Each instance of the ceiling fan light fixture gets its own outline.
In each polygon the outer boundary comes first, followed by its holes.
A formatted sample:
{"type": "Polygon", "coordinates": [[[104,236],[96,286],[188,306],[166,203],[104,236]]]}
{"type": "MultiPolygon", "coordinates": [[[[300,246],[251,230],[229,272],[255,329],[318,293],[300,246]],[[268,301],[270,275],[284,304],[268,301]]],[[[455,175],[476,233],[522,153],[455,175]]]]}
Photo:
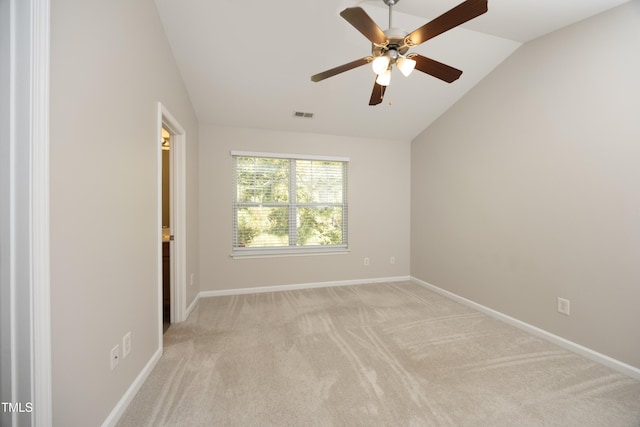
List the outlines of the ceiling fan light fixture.
{"type": "Polygon", "coordinates": [[[396,64],[398,68],[402,73],[405,77],[408,77],[414,69],[416,65],[416,61],[412,59],[401,56],[397,59],[396,64]]]}
{"type": "Polygon", "coordinates": [[[413,69],[432,76],[448,83],[452,83],[461,76],[462,71],[416,53],[408,54],[409,49],[425,42],[487,12],[489,0],[466,0],[410,33],[392,25],[392,6],[396,4],[401,0],[382,0],[389,7],[389,24],[387,29],[383,31],[362,7],[348,7],[339,14],[344,19],[371,42],[371,55],[350,62],[311,76],[312,82],[318,82],[323,80],[369,63],[376,74],[376,79],[370,100],[369,105],[379,105],[382,101],[386,87],[390,82],[391,70],[394,63],[405,76],[409,76],[413,69]]]}
{"type": "Polygon", "coordinates": [[[380,75],[384,74],[389,67],[390,62],[390,58],[386,55],[382,55],[375,58],[372,62],[372,68],[374,72],[378,75],[380,75]]]}
{"type": "Polygon", "coordinates": [[[378,74],[378,76],[375,82],[382,86],[388,86],[390,82],[391,76],[391,68],[390,66],[387,70],[380,74],[378,74]]]}

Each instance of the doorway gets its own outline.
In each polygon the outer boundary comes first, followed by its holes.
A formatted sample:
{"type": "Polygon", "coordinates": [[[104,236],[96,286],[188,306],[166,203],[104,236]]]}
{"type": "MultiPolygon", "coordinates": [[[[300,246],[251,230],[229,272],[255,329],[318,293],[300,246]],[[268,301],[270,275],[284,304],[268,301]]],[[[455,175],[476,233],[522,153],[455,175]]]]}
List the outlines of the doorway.
{"type": "Polygon", "coordinates": [[[171,227],[171,176],[172,172],[171,167],[171,134],[164,126],[161,128],[162,138],[161,142],[162,158],[162,220],[161,224],[162,230],[162,305],[163,335],[167,330],[171,323],[171,295],[173,290],[171,285],[173,281],[171,275],[172,271],[171,242],[174,238],[171,227]]]}
{"type": "Polygon", "coordinates": [[[158,131],[157,160],[157,201],[157,229],[158,243],[157,248],[158,270],[158,292],[157,296],[159,344],[162,348],[163,335],[170,324],[183,321],[186,313],[186,156],[186,132],[162,104],[158,103],[157,127],[158,131]]]}

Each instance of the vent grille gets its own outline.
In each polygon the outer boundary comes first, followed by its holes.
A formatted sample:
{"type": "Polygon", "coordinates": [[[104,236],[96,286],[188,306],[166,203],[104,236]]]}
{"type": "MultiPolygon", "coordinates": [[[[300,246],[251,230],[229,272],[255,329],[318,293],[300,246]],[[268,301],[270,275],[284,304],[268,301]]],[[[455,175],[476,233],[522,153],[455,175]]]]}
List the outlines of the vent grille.
{"type": "Polygon", "coordinates": [[[313,118],[314,114],[314,113],[309,112],[295,111],[293,113],[293,117],[296,118],[307,118],[309,119],[313,118]]]}

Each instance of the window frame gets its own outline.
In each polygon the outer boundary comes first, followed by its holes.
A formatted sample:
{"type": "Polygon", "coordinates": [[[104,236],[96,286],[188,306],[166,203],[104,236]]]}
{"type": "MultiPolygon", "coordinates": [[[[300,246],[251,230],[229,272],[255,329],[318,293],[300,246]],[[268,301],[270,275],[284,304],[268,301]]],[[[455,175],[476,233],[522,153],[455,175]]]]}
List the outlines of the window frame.
{"type": "Polygon", "coordinates": [[[233,175],[232,218],[232,257],[251,258],[290,256],[344,254],[349,252],[348,239],[348,175],[350,159],[348,157],[259,152],[245,151],[231,151],[233,175]],[[289,213],[289,223],[296,220],[297,207],[338,206],[342,208],[342,245],[315,245],[299,246],[295,245],[297,234],[297,227],[290,227],[288,231],[289,246],[259,247],[242,247],[236,246],[238,237],[237,216],[237,211],[240,206],[287,206],[289,213]],[[236,157],[270,158],[289,161],[289,199],[287,203],[254,203],[238,202],[237,181],[238,175],[236,157]],[[343,167],[342,182],[342,203],[297,203],[297,186],[295,170],[298,160],[307,161],[318,161],[341,162],[343,167]]]}

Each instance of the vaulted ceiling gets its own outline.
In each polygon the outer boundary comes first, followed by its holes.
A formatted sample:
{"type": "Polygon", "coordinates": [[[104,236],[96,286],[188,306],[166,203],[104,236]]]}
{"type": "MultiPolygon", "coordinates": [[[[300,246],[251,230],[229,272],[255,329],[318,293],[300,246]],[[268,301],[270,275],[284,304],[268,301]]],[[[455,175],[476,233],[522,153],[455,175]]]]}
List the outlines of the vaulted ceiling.
{"type": "MultiPolygon", "coordinates": [[[[383,30],[388,27],[388,9],[382,0],[216,0],[156,0],[156,4],[174,55],[200,123],[221,125],[403,140],[411,140],[524,43],[628,1],[622,0],[489,0],[488,12],[410,50],[464,71],[460,79],[450,84],[416,71],[406,78],[395,68],[383,103],[373,107],[368,105],[375,76],[370,66],[366,65],[316,83],[309,76],[371,54],[371,43],[338,14],[346,8],[358,6],[364,9],[383,30]],[[294,118],[294,111],[313,113],[313,118],[294,118]]],[[[393,8],[393,26],[410,32],[459,4],[463,0],[401,0],[393,8]]]]}

